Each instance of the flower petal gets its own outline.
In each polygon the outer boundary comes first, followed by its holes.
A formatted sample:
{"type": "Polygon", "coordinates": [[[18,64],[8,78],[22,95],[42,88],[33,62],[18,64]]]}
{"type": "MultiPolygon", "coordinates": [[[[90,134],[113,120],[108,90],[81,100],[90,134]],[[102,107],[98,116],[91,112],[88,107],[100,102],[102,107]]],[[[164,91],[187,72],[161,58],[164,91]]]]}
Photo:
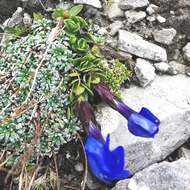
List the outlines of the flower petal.
{"type": "Polygon", "coordinates": [[[119,173],[112,173],[111,177],[110,175],[110,180],[114,181],[115,180],[120,180],[128,178],[132,176],[130,172],[127,170],[123,170],[119,173]]]}
{"type": "Polygon", "coordinates": [[[109,159],[108,157],[108,162],[110,167],[112,171],[118,173],[116,172],[121,172],[123,170],[124,166],[124,156],[125,156],[124,152],[124,148],[121,146],[118,147],[111,152],[110,157],[109,159]]]}
{"type": "Polygon", "coordinates": [[[157,133],[159,129],[157,125],[151,121],[147,119],[141,115],[137,113],[133,113],[129,118],[128,123],[128,128],[131,133],[137,136],[149,138],[153,138],[157,133]]]}
{"type": "Polygon", "coordinates": [[[148,109],[144,107],[143,106],[139,113],[140,114],[146,118],[147,119],[151,121],[157,125],[160,125],[160,120],[148,109]]]}

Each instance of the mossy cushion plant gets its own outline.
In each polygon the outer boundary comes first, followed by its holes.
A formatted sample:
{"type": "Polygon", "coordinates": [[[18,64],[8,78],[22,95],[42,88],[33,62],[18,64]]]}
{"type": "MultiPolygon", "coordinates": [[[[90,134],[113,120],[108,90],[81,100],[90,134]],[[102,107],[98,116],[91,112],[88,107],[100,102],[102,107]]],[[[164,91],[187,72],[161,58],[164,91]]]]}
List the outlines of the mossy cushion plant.
{"type": "Polygon", "coordinates": [[[34,20],[28,34],[17,36],[7,42],[1,51],[0,68],[0,141],[3,148],[19,155],[23,154],[28,143],[29,145],[37,132],[42,129],[39,140],[35,147],[33,155],[48,155],[58,150],[61,145],[70,141],[81,127],[75,112],[75,106],[78,101],[87,101],[94,98],[93,85],[103,82],[111,89],[113,93],[119,95],[119,89],[123,81],[127,79],[129,72],[123,64],[116,60],[112,64],[108,63],[100,53],[99,46],[103,44],[103,38],[92,32],[91,25],[86,20],[79,16],[77,16],[82,9],[81,4],[72,8],[68,11],[61,9],[56,9],[53,14],[53,19],[48,19],[39,14],[34,14],[34,20]]]}

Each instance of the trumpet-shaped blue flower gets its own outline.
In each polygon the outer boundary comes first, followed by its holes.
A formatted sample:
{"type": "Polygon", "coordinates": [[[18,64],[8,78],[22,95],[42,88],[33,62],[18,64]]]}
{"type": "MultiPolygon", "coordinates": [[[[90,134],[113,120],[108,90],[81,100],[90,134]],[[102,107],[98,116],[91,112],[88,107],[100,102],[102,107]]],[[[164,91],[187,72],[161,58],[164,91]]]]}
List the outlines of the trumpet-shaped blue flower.
{"type": "Polygon", "coordinates": [[[125,170],[124,167],[124,150],[122,146],[117,147],[114,151],[110,151],[109,147],[110,141],[110,136],[108,135],[105,142],[102,138],[97,138],[92,135],[89,135],[86,141],[85,145],[85,149],[87,156],[89,165],[93,175],[101,181],[107,184],[112,184],[113,181],[124,179],[129,177],[130,175],[129,171],[125,170]]]}
{"type": "Polygon", "coordinates": [[[112,151],[109,150],[110,138],[108,135],[106,141],[103,138],[99,128],[95,126],[97,124],[91,105],[86,101],[80,101],[76,106],[76,110],[78,114],[80,120],[84,128],[84,129],[88,135],[85,145],[85,149],[87,156],[89,165],[94,176],[98,178],[101,181],[110,185],[113,181],[123,179],[129,177],[129,172],[126,170],[124,170],[124,150],[121,146],[112,151]]]}
{"type": "Polygon", "coordinates": [[[138,113],[134,111],[121,101],[115,101],[117,109],[117,111],[123,115],[127,120],[128,118],[128,128],[130,132],[136,136],[144,137],[148,138],[152,138],[158,133],[159,129],[160,122],[158,118],[151,112],[146,108],[143,107],[140,111],[139,113],[138,113]]]}
{"type": "Polygon", "coordinates": [[[128,121],[128,128],[130,132],[136,136],[144,137],[148,138],[152,138],[158,133],[159,129],[160,122],[158,118],[149,110],[148,109],[143,107],[139,113],[133,110],[125,104],[120,100],[119,100],[109,91],[108,87],[104,84],[98,84],[94,86],[95,91],[99,94],[103,101],[104,101],[114,109],[124,116],[128,121]]]}

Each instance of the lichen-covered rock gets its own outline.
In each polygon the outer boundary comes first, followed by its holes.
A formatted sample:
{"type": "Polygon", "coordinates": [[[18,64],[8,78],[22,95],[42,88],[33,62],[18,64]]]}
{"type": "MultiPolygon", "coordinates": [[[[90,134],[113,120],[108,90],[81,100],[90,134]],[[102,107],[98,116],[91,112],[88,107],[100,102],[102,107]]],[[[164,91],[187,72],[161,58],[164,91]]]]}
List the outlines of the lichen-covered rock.
{"type": "Polygon", "coordinates": [[[143,170],[136,174],[130,179],[125,180],[118,182],[116,186],[113,190],[190,190],[190,161],[182,159],[171,163],[167,162],[163,162],[161,163],[155,164],[143,170]]]}

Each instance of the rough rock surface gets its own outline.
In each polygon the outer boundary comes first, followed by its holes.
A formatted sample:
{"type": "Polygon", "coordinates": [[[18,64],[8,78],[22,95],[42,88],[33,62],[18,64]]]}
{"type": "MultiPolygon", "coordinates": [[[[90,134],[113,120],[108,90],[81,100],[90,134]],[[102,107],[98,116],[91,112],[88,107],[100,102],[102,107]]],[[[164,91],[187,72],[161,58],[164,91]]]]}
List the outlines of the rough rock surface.
{"type": "Polygon", "coordinates": [[[123,22],[121,21],[117,21],[113,22],[110,26],[109,24],[110,34],[112,36],[116,35],[119,30],[123,27],[123,22]]]}
{"type": "Polygon", "coordinates": [[[184,158],[190,160],[190,150],[188,146],[188,148],[184,147],[181,147],[178,151],[179,156],[184,158]]]}
{"type": "Polygon", "coordinates": [[[159,14],[156,18],[159,23],[165,23],[166,21],[166,19],[160,15],[159,14]]]}
{"type": "Polygon", "coordinates": [[[151,164],[158,162],[166,158],[170,154],[184,143],[190,136],[190,90],[189,86],[190,82],[190,78],[183,75],[178,75],[174,76],[165,76],[157,77],[146,89],[140,88],[135,86],[129,89],[123,91],[124,102],[129,106],[138,112],[144,106],[150,109],[161,121],[160,130],[157,136],[153,139],[147,139],[134,136],[128,131],[127,124],[127,120],[118,113],[107,106],[102,107],[98,115],[98,121],[100,122],[104,136],[109,132],[111,135],[111,147],[114,148],[121,145],[126,149],[126,167],[133,173],[134,173],[146,167],[151,164]]]}
{"type": "Polygon", "coordinates": [[[170,67],[171,67],[169,72],[172,72],[173,69],[174,73],[175,74],[185,74],[187,69],[187,66],[183,64],[181,64],[175,61],[170,61],[172,62],[169,62],[170,67]]]}
{"type": "Polygon", "coordinates": [[[147,7],[146,12],[150,15],[151,15],[155,13],[156,13],[156,12],[159,8],[159,7],[153,4],[151,4],[147,7]]]}
{"type": "Polygon", "coordinates": [[[164,29],[157,31],[156,30],[153,34],[155,41],[156,41],[163,44],[170,45],[172,42],[177,32],[176,31],[174,28],[167,28],[169,29],[164,29]]]}
{"type": "Polygon", "coordinates": [[[153,81],[156,75],[155,73],[155,69],[149,61],[139,58],[136,61],[135,70],[134,68],[135,72],[135,73],[139,81],[141,86],[144,87],[151,83],[153,81]]]}
{"type": "Polygon", "coordinates": [[[127,22],[131,23],[135,23],[142,20],[146,17],[146,13],[143,11],[138,11],[130,10],[125,12],[125,16],[127,20],[127,22]]]}
{"type": "Polygon", "coordinates": [[[98,0],[92,0],[94,1],[90,0],[74,0],[74,3],[77,4],[85,4],[90,5],[97,8],[102,8],[101,2],[98,0]]]}
{"type": "Polygon", "coordinates": [[[107,11],[108,18],[111,20],[112,20],[119,17],[123,17],[124,15],[124,11],[119,8],[119,6],[120,0],[113,0],[107,11]]]}
{"type": "Polygon", "coordinates": [[[188,160],[181,159],[179,160],[171,163],[167,162],[163,162],[161,163],[155,164],[143,170],[136,174],[130,179],[124,180],[119,182],[113,190],[190,190],[190,161],[188,160]]]}
{"type": "Polygon", "coordinates": [[[158,61],[166,61],[167,59],[167,54],[165,49],[159,46],[149,42],[143,39],[143,38],[136,34],[123,30],[119,30],[119,37],[118,48],[123,51],[130,53],[142,58],[158,61]]]}
{"type": "Polygon", "coordinates": [[[120,5],[119,5],[121,9],[127,10],[128,9],[133,9],[140,8],[148,6],[149,2],[148,0],[121,0],[120,3],[120,5]]]}
{"type": "Polygon", "coordinates": [[[23,9],[20,7],[18,7],[16,11],[13,13],[12,17],[6,20],[3,25],[6,27],[13,27],[22,23],[23,21],[23,9]]]}
{"type": "Polygon", "coordinates": [[[155,62],[154,67],[157,69],[155,70],[163,73],[167,73],[169,71],[170,67],[170,65],[168,63],[164,62],[159,62],[161,63],[156,63],[155,62]]]}
{"type": "Polygon", "coordinates": [[[184,48],[183,49],[184,57],[190,64],[190,41],[189,44],[188,42],[184,48]]]}

